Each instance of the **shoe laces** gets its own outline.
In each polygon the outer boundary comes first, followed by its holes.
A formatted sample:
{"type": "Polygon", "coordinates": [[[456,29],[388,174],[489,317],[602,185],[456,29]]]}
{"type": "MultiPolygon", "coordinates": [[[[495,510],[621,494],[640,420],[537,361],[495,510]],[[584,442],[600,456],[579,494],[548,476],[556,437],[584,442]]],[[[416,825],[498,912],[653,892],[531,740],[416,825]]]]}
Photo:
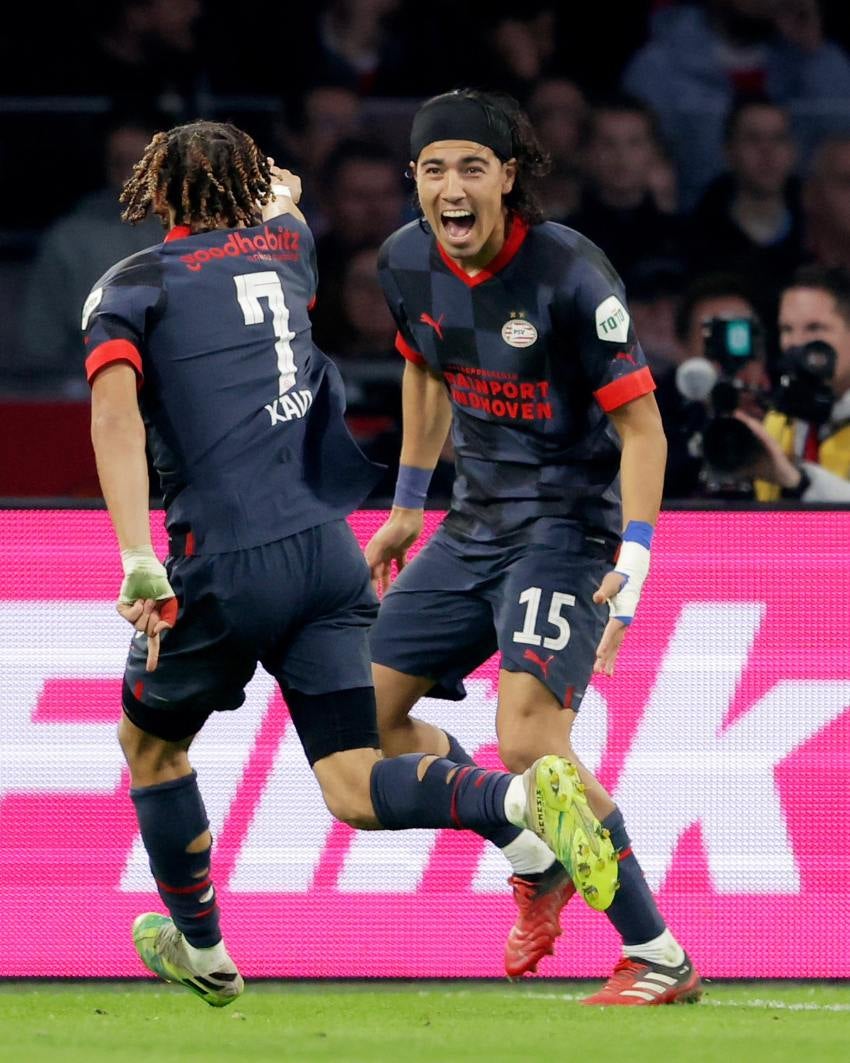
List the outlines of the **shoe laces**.
{"type": "Polygon", "coordinates": [[[623,956],[618,961],[614,968],[614,970],[607,982],[605,988],[615,988],[628,985],[644,970],[646,969],[647,965],[628,956],[623,956]]]}

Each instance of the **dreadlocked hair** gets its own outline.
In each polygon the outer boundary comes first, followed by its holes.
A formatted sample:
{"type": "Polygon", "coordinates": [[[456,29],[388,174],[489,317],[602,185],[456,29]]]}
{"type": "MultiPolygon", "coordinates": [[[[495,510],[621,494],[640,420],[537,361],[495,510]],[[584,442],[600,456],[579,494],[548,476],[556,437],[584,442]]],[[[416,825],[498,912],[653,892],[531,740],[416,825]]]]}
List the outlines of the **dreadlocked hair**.
{"type": "Polygon", "coordinates": [[[271,176],[268,162],[249,135],[231,124],[207,121],[198,121],[156,133],[121,190],[120,201],[125,207],[121,218],[132,224],[140,223],[151,211],[159,215],[168,227],[168,206],[174,210],[176,224],[188,225],[193,233],[224,227],[251,226],[259,220],[259,206],[265,204],[271,196],[271,176]]]}

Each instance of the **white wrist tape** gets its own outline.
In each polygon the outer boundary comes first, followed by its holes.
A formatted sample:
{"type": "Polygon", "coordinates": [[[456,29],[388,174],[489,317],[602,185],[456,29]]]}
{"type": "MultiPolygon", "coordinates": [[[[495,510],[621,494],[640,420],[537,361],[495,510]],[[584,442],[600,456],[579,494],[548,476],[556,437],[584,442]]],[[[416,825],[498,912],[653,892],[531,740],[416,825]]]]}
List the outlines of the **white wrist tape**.
{"type": "Polygon", "coordinates": [[[276,197],[283,197],[292,198],[292,194],[289,188],[285,185],[278,183],[272,183],[271,188],[272,194],[276,197]]]}
{"type": "Polygon", "coordinates": [[[156,556],[151,545],[122,550],[121,555],[124,578],[119,595],[119,602],[130,604],[140,599],[160,600],[174,596],[165,568],[156,556]]]}
{"type": "Polygon", "coordinates": [[[152,547],[148,545],[130,548],[121,550],[121,559],[125,577],[132,571],[138,571],[157,566],[164,572],[163,568],[152,547]]]}
{"type": "Polygon", "coordinates": [[[628,625],[634,616],[644,582],[648,574],[650,559],[650,550],[637,542],[626,540],[621,545],[618,559],[614,571],[624,576],[625,580],[621,589],[609,602],[610,613],[612,617],[628,625]]]}

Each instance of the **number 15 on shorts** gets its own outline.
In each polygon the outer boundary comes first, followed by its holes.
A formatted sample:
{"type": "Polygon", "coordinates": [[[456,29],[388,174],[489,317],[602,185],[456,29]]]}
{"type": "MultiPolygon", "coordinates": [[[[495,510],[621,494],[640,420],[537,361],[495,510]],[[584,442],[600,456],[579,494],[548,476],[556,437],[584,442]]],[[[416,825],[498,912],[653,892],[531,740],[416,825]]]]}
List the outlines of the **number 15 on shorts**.
{"type": "Polygon", "coordinates": [[[540,646],[553,651],[562,650],[569,642],[571,633],[570,624],[562,612],[565,607],[574,607],[576,600],[574,595],[553,590],[549,605],[547,623],[559,633],[554,637],[540,635],[537,630],[538,620],[543,592],[541,587],[529,587],[519,594],[519,604],[526,607],[524,622],[521,630],[514,631],[512,638],[515,643],[534,646],[540,646]]]}

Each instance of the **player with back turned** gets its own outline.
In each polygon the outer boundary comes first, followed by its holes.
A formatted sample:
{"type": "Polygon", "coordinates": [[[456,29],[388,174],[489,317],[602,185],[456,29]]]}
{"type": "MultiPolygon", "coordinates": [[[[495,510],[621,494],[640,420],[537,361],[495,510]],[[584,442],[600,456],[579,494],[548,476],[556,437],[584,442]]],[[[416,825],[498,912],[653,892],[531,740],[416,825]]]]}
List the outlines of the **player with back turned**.
{"type": "MultiPolygon", "coordinates": [[[[528,183],[546,164],[526,117],[511,98],[464,89],[428,100],[413,117],[410,156],[422,217],[389,237],[380,255],[380,279],[398,327],[397,349],[407,359],[403,381],[404,429],[399,476],[392,514],[366,548],[375,581],[388,584],[393,562],[404,569],[384,596],[371,641],[382,748],[389,756],[420,750],[471,762],[452,735],[408,715],[419,696],[464,697],[460,680],[497,650],[501,653],[497,717],[500,756],[511,771],[522,771],[549,749],[579,763],[570,741],[573,722],[592,672],[610,675],[648,571],[651,540],[660,505],[666,450],[652,378],[630,322],[621,282],[601,250],[573,230],[543,220],[528,183]],[[458,466],[449,513],[438,532],[407,567],[406,552],[420,534],[429,480],[450,426],[458,466]]],[[[591,807],[619,849],[620,889],[606,913],[622,938],[624,953],[607,985],[587,1002],[602,1004],[658,1004],[699,997],[700,977],[660,915],[631,848],[621,813],[596,778],[578,764],[591,807]]],[[[506,943],[505,966],[510,977],[533,971],[560,933],[560,910],[576,890],[562,868],[530,833],[506,827],[489,835],[510,860],[518,917],[506,943]]]]}
{"type": "Polygon", "coordinates": [[[544,757],[525,777],[483,770],[418,753],[385,761],[380,754],[367,634],[378,607],[366,564],[345,517],[367,496],[378,474],[346,432],[342,380],[332,363],[312,343],[308,313],[317,286],[312,236],[297,208],[298,179],[271,166],[248,135],[227,123],[197,122],[155,135],[122,192],[126,221],[157,213],[168,229],[164,242],[116,264],[96,285],[83,308],[87,374],[92,386],[92,435],[100,481],[119,543],[124,572],[117,609],[136,628],[125,670],[119,739],[130,768],[132,799],[158,891],[171,917],[145,912],[133,925],[134,946],[149,970],[189,988],[214,1007],[231,1003],[243,990],[243,981],[223,942],[211,869],[212,838],[188,747],[211,713],[237,709],[258,663],[276,678],[329,811],[354,827],[392,829],[419,827],[490,831],[527,823],[548,842],[583,889],[594,889],[601,905],[612,901],[619,871],[613,847],[577,785],[576,768],[558,756],[544,757]],[[151,547],[146,441],[157,470],[165,504],[170,556],[163,567],[151,547]]]}

